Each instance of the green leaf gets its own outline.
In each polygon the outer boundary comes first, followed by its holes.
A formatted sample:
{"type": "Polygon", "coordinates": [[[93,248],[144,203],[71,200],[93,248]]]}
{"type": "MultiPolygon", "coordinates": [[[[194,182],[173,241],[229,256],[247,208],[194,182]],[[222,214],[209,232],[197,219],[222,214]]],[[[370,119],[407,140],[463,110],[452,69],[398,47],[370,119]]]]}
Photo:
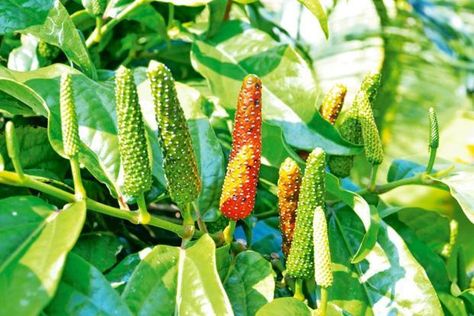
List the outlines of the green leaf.
{"type": "Polygon", "coordinates": [[[12,114],[12,115],[21,114],[27,114],[27,116],[42,115],[47,117],[47,107],[45,101],[33,90],[24,84],[15,80],[9,73],[1,71],[5,68],[0,67],[0,88],[3,96],[2,101],[8,101],[0,103],[0,109],[12,114]],[[11,99],[20,101],[13,104],[11,99]]]}
{"type": "Polygon", "coordinates": [[[339,179],[329,173],[326,173],[326,187],[328,192],[336,197],[353,209],[354,213],[359,217],[366,231],[357,251],[352,258],[352,263],[359,263],[367,256],[374,247],[376,243],[381,220],[376,208],[368,205],[366,201],[360,196],[354,192],[343,189],[340,185],[339,179]]]}
{"type": "Polygon", "coordinates": [[[325,35],[326,39],[329,37],[328,23],[328,19],[325,11],[320,1],[318,0],[297,0],[301,3],[317,18],[322,29],[325,35]]]}
{"type": "Polygon", "coordinates": [[[216,269],[215,254],[215,246],[213,241],[208,235],[204,235],[192,246],[186,250],[176,247],[161,245],[156,246],[148,256],[138,265],[124,291],[122,296],[135,315],[148,315],[152,314],[161,315],[179,314],[200,315],[232,315],[232,308],[221,283],[216,269]]]}
{"type": "Polygon", "coordinates": [[[256,314],[256,316],[267,316],[288,315],[309,316],[313,315],[311,309],[307,305],[300,301],[294,298],[287,297],[281,298],[276,299],[262,307],[256,314]]]}
{"type": "Polygon", "coordinates": [[[331,253],[333,265],[334,281],[333,285],[328,289],[329,301],[346,311],[354,315],[361,315],[372,314],[376,315],[403,314],[444,315],[436,293],[423,269],[410,252],[403,240],[393,229],[382,221],[379,230],[377,243],[365,260],[356,264],[351,264],[350,259],[363,236],[363,228],[357,217],[347,207],[331,211],[329,219],[329,232],[331,253]]]}
{"type": "Polygon", "coordinates": [[[59,0],[55,0],[54,6],[50,11],[47,19],[44,24],[32,26],[21,31],[22,33],[31,34],[48,43],[59,47],[71,61],[78,65],[88,76],[94,79],[97,77],[96,69],[89,56],[88,52],[82,39],[70,17],[67,11],[59,0]]]}
{"type": "MultiPolygon", "coordinates": [[[[417,216],[416,209],[411,209],[401,210],[402,216],[397,215],[390,217],[387,221],[400,235],[417,261],[422,265],[426,273],[437,292],[441,291],[448,292],[450,284],[447,268],[443,258],[429,246],[431,241],[430,236],[439,240],[439,238],[434,235],[439,234],[445,238],[446,227],[442,224],[443,220],[433,218],[433,223],[425,223],[423,216],[417,216]],[[404,214],[410,219],[410,211],[415,211],[414,220],[405,220],[404,214]],[[396,216],[399,216],[397,220],[396,216]]],[[[424,213],[436,214],[425,210],[424,213]]],[[[449,222],[447,222],[448,228],[449,230],[449,222]]],[[[447,236],[449,239],[449,231],[447,236]]]]}
{"type": "Polygon", "coordinates": [[[238,254],[224,283],[225,290],[232,304],[232,307],[235,315],[254,315],[264,305],[272,300],[275,288],[275,283],[273,275],[273,270],[270,262],[263,258],[259,253],[252,251],[246,251],[238,254]]]}
{"type": "Polygon", "coordinates": [[[151,252],[151,248],[144,248],[140,252],[128,255],[109,272],[106,275],[107,280],[111,283],[112,287],[120,293],[122,292],[125,286],[128,282],[133,273],[133,272],[140,262],[151,252]]]}
{"type": "Polygon", "coordinates": [[[67,254],[73,246],[79,235],[85,220],[86,209],[85,202],[77,202],[73,204],[69,204],[61,211],[57,211],[50,205],[38,198],[29,196],[30,197],[13,197],[0,200],[0,230],[1,234],[0,243],[1,254],[0,277],[0,296],[2,300],[2,312],[8,315],[37,315],[53,296],[56,290],[67,254]]]}
{"type": "Polygon", "coordinates": [[[219,276],[222,283],[225,279],[228,273],[231,266],[232,261],[232,257],[230,253],[231,244],[226,244],[225,245],[220,247],[216,249],[216,265],[219,276]]]}
{"type": "Polygon", "coordinates": [[[458,316],[468,316],[465,305],[463,300],[459,298],[446,293],[441,292],[437,294],[439,297],[441,302],[448,312],[447,315],[458,316]]]}
{"type": "Polygon", "coordinates": [[[472,189],[472,180],[474,176],[474,168],[466,166],[456,170],[445,176],[436,178],[437,177],[432,177],[433,179],[438,181],[448,186],[453,197],[458,202],[467,218],[469,219],[471,223],[474,223],[474,192],[472,189]]]}
{"type": "Polygon", "coordinates": [[[122,250],[122,245],[116,236],[109,232],[92,232],[94,233],[82,234],[72,251],[80,256],[91,264],[100,271],[104,271],[112,267],[117,261],[116,255],[122,250]]]}
{"type": "Polygon", "coordinates": [[[68,256],[62,277],[57,290],[56,295],[44,311],[46,315],[105,315],[132,315],[130,311],[118,294],[110,285],[100,271],[79,256],[71,252],[68,256]]]}
{"type": "Polygon", "coordinates": [[[242,79],[248,74],[252,73],[257,75],[262,79],[263,85],[262,115],[266,122],[280,127],[283,131],[286,140],[290,145],[303,149],[311,150],[316,147],[321,147],[331,154],[340,154],[344,155],[359,153],[361,148],[344,141],[334,127],[323,119],[315,108],[318,89],[311,69],[290,45],[277,43],[266,33],[249,27],[248,25],[234,20],[223,25],[218,33],[211,39],[204,41],[198,40],[193,43],[192,50],[192,66],[208,80],[211,90],[220,100],[221,105],[231,112],[235,110],[242,79]]]}
{"type": "MultiPolygon", "coordinates": [[[[21,164],[26,171],[31,173],[30,170],[42,170],[52,172],[56,177],[63,178],[68,169],[69,168],[65,168],[65,160],[56,153],[51,146],[48,139],[47,129],[42,127],[22,126],[15,127],[20,153],[21,151],[20,160],[21,164]]],[[[0,133],[0,152],[5,158],[5,165],[8,170],[15,170],[7,153],[6,143],[4,133],[0,133]]]]}
{"type": "Polygon", "coordinates": [[[387,175],[387,181],[390,182],[398,180],[415,176],[417,174],[425,171],[426,167],[422,165],[412,161],[405,160],[397,159],[392,162],[387,175]]]}
{"type": "Polygon", "coordinates": [[[53,6],[55,0],[8,0],[6,1],[0,1],[0,34],[3,34],[23,29],[29,26],[43,23],[47,17],[49,11],[53,6]]]}

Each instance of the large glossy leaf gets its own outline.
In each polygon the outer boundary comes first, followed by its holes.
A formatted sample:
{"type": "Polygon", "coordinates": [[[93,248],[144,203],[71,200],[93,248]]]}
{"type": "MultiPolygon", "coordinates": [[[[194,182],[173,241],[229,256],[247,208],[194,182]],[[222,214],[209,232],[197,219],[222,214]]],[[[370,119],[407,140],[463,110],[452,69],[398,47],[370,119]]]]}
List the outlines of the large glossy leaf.
{"type": "Polygon", "coordinates": [[[339,200],[340,200],[353,209],[355,214],[358,216],[362,223],[366,232],[357,251],[352,258],[352,263],[357,263],[363,260],[375,246],[380,225],[380,218],[375,207],[369,206],[363,198],[357,194],[351,191],[343,189],[340,184],[338,179],[334,176],[332,174],[326,173],[326,183],[327,191],[339,200]]]}
{"type": "Polygon", "coordinates": [[[223,25],[219,32],[211,39],[204,41],[194,41],[192,49],[192,59],[193,67],[207,79],[213,94],[220,98],[221,104],[229,111],[235,110],[242,79],[249,73],[254,73],[262,79],[263,87],[262,115],[265,121],[274,125],[281,127],[288,143],[298,148],[311,149],[318,146],[323,148],[329,153],[349,154],[359,152],[359,148],[344,141],[332,125],[322,119],[315,107],[317,95],[317,86],[311,70],[304,61],[290,45],[277,43],[267,34],[236,21],[232,21],[223,25]]]}
{"type": "Polygon", "coordinates": [[[23,29],[29,26],[43,23],[47,17],[49,11],[54,4],[54,0],[8,0],[6,1],[0,1],[0,34],[11,32],[23,29]]]}
{"type": "Polygon", "coordinates": [[[80,202],[69,204],[61,211],[54,211],[52,206],[38,198],[29,196],[30,197],[13,197],[0,200],[1,231],[0,246],[2,260],[0,266],[0,302],[2,306],[2,312],[6,315],[37,315],[53,296],[56,290],[67,254],[73,246],[82,228],[85,218],[86,209],[85,202],[80,202]]]}
{"type": "MultiPolygon", "coordinates": [[[[54,149],[59,153],[63,153],[61,134],[59,106],[59,77],[64,72],[72,72],[74,95],[79,124],[79,131],[81,140],[80,153],[80,160],[93,175],[100,181],[106,184],[114,195],[120,194],[123,183],[118,147],[114,86],[112,81],[96,82],[66,66],[54,65],[39,70],[25,73],[15,72],[0,67],[0,76],[13,87],[7,91],[14,90],[18,86],[31,93],[33,100],[27,100],[31,106],[35,106],[35,111],[49,117],[49,138],[54,149]],[[44,108],[36,109],[37,105],[44,108]]],[[[195,152],[198,159],[203,186],[200,201],[202,212],[217,206],[218,198],[225,171],[223,154],[218,141],[207,119],[202,112],[201,108],[203,100],[198,91],[186,85],[177,83],[178,96],[188,121],[195,152]]],[[[155,118],[154,109],[144,68],[137,68],[135,72],[135,79],[151,145],[153,156],[154,196],[163,191],[166,181],[162,167],[162,157],[157,135],[157,127],[155,118]]]]}
{"type": "Polygon", "coordinates": [[[215,254],[215,246],[213,240],[206,234],[197,241],[193,246],[185,250],[178,247],[160,245],[155,247],[138,266],[134,272],[122,295],[133,313],[137,315],[148,315],[152,314],[163,315],[179,314],[184,315],[232,315],[232,308],[221,283],[216,269],[215,254]]]}
{"type": "Polygon", "coordinates": [[[35,25],[21,31],[22,33],[31,34],[44,41],[50,44],[57,46],[63,50],[63,51],[69,59],[80,67],[89,77],[94,78],[97,76],[95,67],[90,58],[88,52],[82,39],[70,17],[67,11],[59,0],[54,0],[54,6],[49,12],[48,17],[44,23],[40,25],[35,25]]]}
{"type": "Polygon", "coordinates": [[[294,298],[287,297],[281,298],[276,299],[262,307],[256,314],[258,316],[296,315],[301,316],[309,316],[313,315],[312,311],[307,305],[300,301],[294,298]]]}
{"type": "Polygon", "coordinates": [[[354,315],[363,315],[372,314],[376,315],[403,314],[443,315],[442,309],[434,289],[424,270],[411,254],[403,240],[393,229],[382,221],[380,228],[376,245],[366,258],[366,260],[354,265],[350,263],[350,258],[356,249],[363,235],[363,228],[356,216],[349,210],[344,208],[331,212],[329,220],[329,232],[331,253],[333,265],[334,281],[333,285],[328,289],[330,302],[354,315]]]}
{"type": "Polygon", "coordinates": [[[125,316],[132,315],[126,304],[121,299],[117,292],[110,285],[101,272],[79,256],[71,252],[67,259],[63,274],[54,298],[43,312],[47,315],[66,315],[77,316],[82,315],[125,316]]]}
{"type": "Polygon", "coordinates": [[[274,295],[275,285],[271,263],[262,257],[259,253],[252,251],[246,251],[238,254],[225,280],[224,285],[226,292],[229,297],[235,315],[246,315],[250,316],[255,314],[261,307],[272,300],[274,295]]]}

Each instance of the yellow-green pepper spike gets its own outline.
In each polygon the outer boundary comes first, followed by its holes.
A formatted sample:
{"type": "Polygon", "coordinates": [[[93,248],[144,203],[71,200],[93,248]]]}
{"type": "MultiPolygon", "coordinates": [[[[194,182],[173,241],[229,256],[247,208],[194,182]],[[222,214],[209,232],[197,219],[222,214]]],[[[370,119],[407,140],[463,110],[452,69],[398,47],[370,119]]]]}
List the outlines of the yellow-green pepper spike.
{"type": "Polygon", "coordinates": [[[201,180],[199,174],[196,158],[193,150],[191,137],[185,117],[177,96],[174,80],[170,70],[163,64],[155,61],[151,61],[147,70],[147,74],[150,84],[156,112],[160,141],[164,159],[164,169],[168,183],[168,190],[172,199],[181,207],[196,200],[201,190],[201,180]]]}
{"type": "Polygon", "coordinates": [[[299,197],[297,210],[296,225],[289,255],[287,259],[287,273],[290,277],[302,279],[308,279],[314,277],[314,258],[313,235],[313,219],[315,210],[318,206],[324,208],[325,188],[325,152],[320,148],[316,148],[309,154],[306,164],[306,169],[302,181],[299,197]]]}
{"type": "Polygon", "coordinates": [[[315,280],[318,285],[325,288],[330,287],[333,282],[333,277],[331,265],[331,257],[329,243],[327,223],[324,210],[321,206],[317,206],[315,211],[313,221],[313,232],[314,250],[315,280]]]}
{"type": "Polygon", "coordinates": [[[74,157],[79,151],[79,142],[78,123],[75,104],[74,100],[71,75],[69,74],[64,74],[61,76],[60,87],[60,103],[61,125],[64,154],[67,158],[74,157]]]}
{"type": "Polygon", "coordinates": [[[119,150],[124,173],[124,178],[123,193],[127,196],[136,197],[151,188],[151,170],[149,158],[149,152],[144,124],[132,71],[121,65],[116,72],[116,102],[117,112],[118,130],[119,150]]]}
{"type": "Polygon", "coordinates": [[[334,125],[339,114],[342,108],[347,89],[343,84],[337,84],[331,88],[326,94],[323,99],[320,109],[320,113],[323,118],[327,121],[334,125]]]}

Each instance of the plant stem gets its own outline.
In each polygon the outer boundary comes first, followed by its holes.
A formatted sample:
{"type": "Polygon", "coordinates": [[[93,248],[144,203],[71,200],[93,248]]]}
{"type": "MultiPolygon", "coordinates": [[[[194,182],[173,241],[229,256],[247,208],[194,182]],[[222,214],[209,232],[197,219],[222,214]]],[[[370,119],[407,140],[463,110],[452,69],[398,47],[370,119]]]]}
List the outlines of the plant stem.
{"type": "Polygon", "coordinates": [[[81,176],[80,171],[80,167],[77,155],[73,157],[71,157],[70,162],[71,170],[73,178],[75,194],[77,202],[78,201],[83,200],[87,197],[86,192],[83,185],[81,176]]]}
{"type": "Polygon", "coordinates": [[[173,4],[171,3],[169,3],[168,12],[168,28],[169,28],[173,25],[174,17],[174,13],[175,9],[173,4]]]}
{"type": "MultiPolygon", "coordinates": [[[[72,194],[50,185],[36,180],[27,174],[22,178],[16,173],[8,171],[0,171],[0,183],[15,186],[25,187],[39,191],[67,202],[75,202],[75,196],[72,194]]],[[[95,212],[126,220],[136,224],[138,223],[138,213],[136,212],[124,211],[117,208],[106,205],[91,199],[87,198],[86,203],[88,209],[95,212]]],[[[149,225],[167,230],[175,233],[178,235],[182,235],[184,231],[182,226],[154,216],[151,217],[149,225]]],[[[203,232],[196,232],[196,236],[202,236],[203,232]]]]}
{"type": "Polygon", "coordinates": [[[194,201],[192,204],[193,207],[197,217],[197,221],[199,229],[205,233],[208,233],[207,227],[205,223],[202,219],[201,215],[197,201],[194,201]]]}
{"type": "Polygon", "coordinates": [[[224,239],[226,244],[228,244],[232,243],[233,239],[233,237],[236,225],[236,221],[232,220],[230,220],[227,227],[224,230],[224,239]]]}
{"type": "Polygon", "coordinates": [[[372,192],[375,190],[376,184],[377,173],[379,165],[372,165],[370,178],[370,182],[368,188],[369,191],[372,192]]]}
{"type": "Polygon", "coordinates": [[[430,148],[430,154],[428,163],[426,169],[426,173],[429,174],[432,172],[434,164],[436,158],[437,148],[431,147],[430,148]]]}
{"type": "Polygon", "coordinates": [[[327,312],[328,294],[327,289],[323,287],[321,287],[321,298],[320,305],[318,309],[319,313],[318,315],[322,316],[326,316],[327,312]]]}
{"type": "Polygon", "coordinates": [[[302,286],[303,284],[303,280],[301,279],[296,279],[295,282],[294,298],[300,301],[304,301],[305,300],[305,296],[304,295],[302,286]]]}
{"type": "Polygon", "coordinates": [[[104,25],[99,27],[97,25],[94,30],[89,36],[86,41],[87,48],[89,48],[96,43],[100,42],[101,38],[109,32],[130,13],[142,5],[149,3],[149,0],[136,0],[130,4],[114,18],[112,19],[104,25]]]}
{"type": "Polygon", "coordinates": [[[181,208],[181,212],[183,219],[183,227],[182,242],[181,247],[184,248],[187,243],[191,240],[195,232],[195,223],[191,213],[192,207],[192,203],[188,203],[184,208],[181,208]]]}
{"type": "Polygon", "coordinates": [[[143,192],[142,194],[141,194],[137,197],[138,211],[139,217],[138,215],[138,220],[140,224],[144,224],[145,225],[149,223],[150,223],[151,217],[147,209],[147,205],[144,196],[143,192]]]}

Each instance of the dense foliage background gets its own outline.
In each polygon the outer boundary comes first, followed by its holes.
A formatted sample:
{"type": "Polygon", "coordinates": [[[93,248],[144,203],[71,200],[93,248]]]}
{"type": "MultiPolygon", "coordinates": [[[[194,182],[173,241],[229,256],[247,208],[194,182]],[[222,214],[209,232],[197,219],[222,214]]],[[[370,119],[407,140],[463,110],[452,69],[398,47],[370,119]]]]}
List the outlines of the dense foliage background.
{"type": "Polygon", "coordinates": [[[103,16],[97,19],[85,10],[90,0],[13,0],[0,2],[0,104],[2,132],[0,151],[3,161],[0,177],[0,315],[167,315],[172,314],[215,315],[311,315],[321,293],[312,280],[305,283],[306,304],[292,298],[293,283],[285,279],[278,219],[276,188],[279,166],[288,155],[304,165],[299,156],[319,146],[330,154],[360,154],[363,148],[346,142],[317,112],[322,96],[336,82],[348,86],[347,109],[365,73],[375,70],[383,75],[374,110],[386,157],[379,171],[379,184],[394,183],[393,188],[374,193],[361,192],[369,180],[369,164],[359,155],[350,178],[339,181],[328,173],[329,232],[335,281],[329,292],[329,315],[380,315],[466,315],[474,313],[474,243],[472,239],[474,216],[474,127],[473,123],[474,63],[474,4],[468,0],[376,0],[322,1],[323,12],[318,1],[136,0],[110,0],[103,16]],[[231,144],[232,122],[242,77],[250,73],[256,73],[263,81],[263,139],[262,166],[254,214],[238,225],[235,244],[222,246],[219,233],[201,237],[185,250],[179,248],[180,215],[167,194],[153,108],[144,69],[152,59],[165,63],[172,70],[191,133],[203,184],[198,206],[209,226],[223,220],[217,208],[231,144]],[[86,210],[85,204],[77,202],[57,213],[68,200],[16,183],[3,132],[6,120],[15,122],[21,164],[26,174],[69,193],[73,182],[67,161],[63,159],[59,107],[59,78],[64,71],[72,73],[81,138],[80,155],[84,183],[90,199],[115,207],[125,204],[121,192],[123,183],[118,147],[114,89],[114,71],[121,64],[133,68],[153,154],[153,187],[146,197],[152,215],[173,224],[169,229],[131,224],[125,210],[121,219],[86,210]],[[417,186],[402,186],[403,181],[420,175],[428,158],[428,107],[437,109],[441,132],[436,171],[443,171],[417,186]],[[447,258],[440,255],[450,242],[454,249],[447,258]],[[453,238],[453,222],[458,224],[458,234],[453,238]]]}

